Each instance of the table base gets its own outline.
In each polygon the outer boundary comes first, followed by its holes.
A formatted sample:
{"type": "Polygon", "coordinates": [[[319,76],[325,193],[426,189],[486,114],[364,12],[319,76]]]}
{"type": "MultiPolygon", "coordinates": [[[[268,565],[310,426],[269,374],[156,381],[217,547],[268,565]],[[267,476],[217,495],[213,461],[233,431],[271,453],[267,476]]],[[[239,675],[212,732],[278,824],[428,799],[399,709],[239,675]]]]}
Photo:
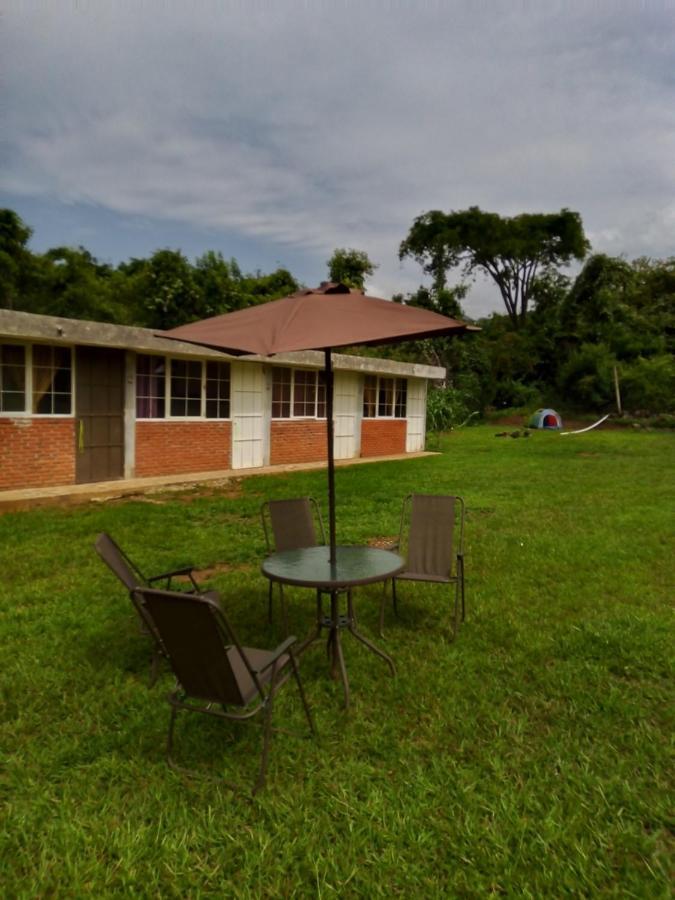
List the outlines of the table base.
{"type": "Polygon", "coordinates": [[[326,648],[331,667],[331,677],[335,679],[339,676],[343,685],[345,709],[349,707],[350,693],[349,684],[341,642],[341,632],[344,628],[372,652],[384,660],[388,665],[392,676],[396,675],[395,665],[391,657],[379,648],[357,630],[351,590],[347,590],[347,614],[339,614],[339,597],[342,591],[330,591],[331,605],[330,615],[325,615],[323,609],[323,596],[326,591],[317,591],[317,620],[315,629],[302,643],[297,650],[299,656],[312,644],[320,639],[323,628],[328,630],[326,648]]]}

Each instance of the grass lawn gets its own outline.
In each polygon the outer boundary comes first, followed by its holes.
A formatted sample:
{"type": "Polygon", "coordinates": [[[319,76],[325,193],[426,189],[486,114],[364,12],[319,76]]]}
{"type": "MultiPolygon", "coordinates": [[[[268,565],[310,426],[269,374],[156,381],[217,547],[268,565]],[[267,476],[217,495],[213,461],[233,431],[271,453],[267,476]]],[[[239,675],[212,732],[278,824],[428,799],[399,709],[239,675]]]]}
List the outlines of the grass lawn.
{"type": "MultiPolygon", "coordinates": [[[[329,680],[324,650],[315,647],[303,657],[301,669],[320,732],[319,741],[281,734],[273,741],[267,789],[252,803],[209,780],[187,780],[168,769],[164,756],[170,675],[148,689],[149,644],[139,633],[131,605],[91,548],[96,532],[107,529],[150,572],[192,563],[204,569],[228,563],[212,577],[245,643],[274,647],[281,633],[266,621],[266,584],[258,571],[264,548],[258,510],[263,499],[312,493],[325,506],[324,472],[248,478],[226,491],[185,491],[148,498],[0,516],[1,591],[0,884],[6,897],[107,895],[276,897],[563,896],[668,897],[673,846],[672,790],[673,534],[675,440],[671,434],[599,431],[577,436],[537,433],[526,439],[494,438],[496,427],[479,426],[448,435],[438,457],[341,468],[337,474],[339,541],[353,544],[396,533],[402,496],[409,491],[462,494],[467,502],[467,620],[454,644],[449,637],[447,588],[402,584],[400,621],[388,612],[386,648],[397,662],[398,677],[347,635],[344,643],[353,707],[344,713],[340,684],[329,680]]],[[[184,715],[176,749],[186,763],[247,783],[257,767],[261,730],[184,715]]],[[[310,629],[314,609],[312,592],[288,588],[292,632],[302,636],[310,629]]],[[[355,599],[362,631],[375,636],[381,586],[360,588],[355,599]]],[[[302,712],[291,684],[276,709],[302,729],[302,712]]]]}

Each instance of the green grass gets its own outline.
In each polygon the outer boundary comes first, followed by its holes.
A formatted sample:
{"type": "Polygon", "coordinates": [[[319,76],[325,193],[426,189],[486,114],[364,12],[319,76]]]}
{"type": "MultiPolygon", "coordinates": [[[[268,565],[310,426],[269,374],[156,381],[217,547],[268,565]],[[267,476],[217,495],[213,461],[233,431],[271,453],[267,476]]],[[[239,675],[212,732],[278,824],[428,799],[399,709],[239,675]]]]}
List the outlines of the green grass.
{"type": "MultiPolygon", "coordinates": [[[[319,742],[280,734],[273,743],[268,788],[253,803],[208,780],[186,780],[169,770],[164,760],[169,674],[148,690],[149,646],[137,630],[130,603],[91,550],[95,533],[107,529],[151,571],[192,562],[203,568],[226,562],[232,567],[213,578],[245,642],[274,647],[281,634],[266,622],[266,584],[258,573],[264,545],[257,511],[263,499],[308,493],[325,498],[323,472],[244,479],[235,494],[170,493],[159,504],[135,500],[6,515],[0,518],[2,723],[0,734],[0,880],[4,897],[97,895],[282,897],[568,896],[668,897],[672,856],[672,628],[673,436],[661,433],[594,432],[579,436],[534,433],[528,440],[495,439],[493,426],[453,432],[439,457],[339,469],[337,475],[339,540],[350,544],[396,533],[401,499],[407,491],[460,493],[467,500],[467,620],[456,643],[449,640],[444,589],[403,584],[400,621],[388,613],[386,647],[396,660],[399,677],[347,636],[344,641],[353,708],[342,711],[340,686],[328,678],[325,653],[316,647],[303,657],[302,673],[320,730],[319,742]]],[[[179,752],[206,771],[245,781],[254,775],[261,732],[185,716],[179,734],[179,752]]],[[[300,636],[310,629],[313,609],[311,592],[290,591],[291,627],[300,636]]],[[[359,589],[356,600],[361,628],[374,635],[381,587],[359,589]]],[[[289,688],[276,711],[302,727],[300,706],[289,688]]]]}

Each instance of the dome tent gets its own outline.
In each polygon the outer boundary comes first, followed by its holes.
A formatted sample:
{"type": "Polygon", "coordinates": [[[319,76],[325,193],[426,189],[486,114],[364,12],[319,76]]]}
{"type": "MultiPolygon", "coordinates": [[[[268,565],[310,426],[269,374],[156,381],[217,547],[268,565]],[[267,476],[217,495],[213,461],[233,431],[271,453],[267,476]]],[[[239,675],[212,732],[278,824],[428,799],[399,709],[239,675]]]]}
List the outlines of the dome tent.
{"type": "Polygon", "coordinates": [[[536,410],[532,415],[528,423],[529,428],[556,430],[562,428],[562,421],[559,415],[555,410],[546,408],[536,410]]]}

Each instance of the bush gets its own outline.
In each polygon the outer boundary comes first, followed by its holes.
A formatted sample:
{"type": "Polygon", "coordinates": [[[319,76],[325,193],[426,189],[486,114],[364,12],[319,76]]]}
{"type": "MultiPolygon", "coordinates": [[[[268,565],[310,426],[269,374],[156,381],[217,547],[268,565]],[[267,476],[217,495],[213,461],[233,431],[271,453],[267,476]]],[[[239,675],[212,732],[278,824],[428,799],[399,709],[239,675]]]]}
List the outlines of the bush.
{"type": "Polygon", "coordinates": [[[540,392],[536,387],[511,379],[506,379],[496,383],[494,395],[493,404],[496,409],[511,408],[534,407],[540,405],[540,392]]]}
{"type": "Polygon", "coordinates": [[[661,354],[647,358],[639,358],[630,364],[621,366],[619,371],[622,404],[626,410],[646,410],[654,414],[675,412],[675,361],[670,354],[661,354]]]}
{"type": "Polygon", "coordinates": [[[431,388],[428,395],[427,404],[427,431],[434,433],[449,430],[464,421],[472,411],[469,407],[464,393],[455,388],[450,387],[442,389],[431,388]]]}
{"type": "Polygon", "coordinates": [[[601,343],[595,344],[584,343],[572,353],[560,369],[558,383],[560,394],[565,403],[577,405],[592,409],[603,409],[614,401],[613,368],[617,361],[607,346],[601,343]]]}

